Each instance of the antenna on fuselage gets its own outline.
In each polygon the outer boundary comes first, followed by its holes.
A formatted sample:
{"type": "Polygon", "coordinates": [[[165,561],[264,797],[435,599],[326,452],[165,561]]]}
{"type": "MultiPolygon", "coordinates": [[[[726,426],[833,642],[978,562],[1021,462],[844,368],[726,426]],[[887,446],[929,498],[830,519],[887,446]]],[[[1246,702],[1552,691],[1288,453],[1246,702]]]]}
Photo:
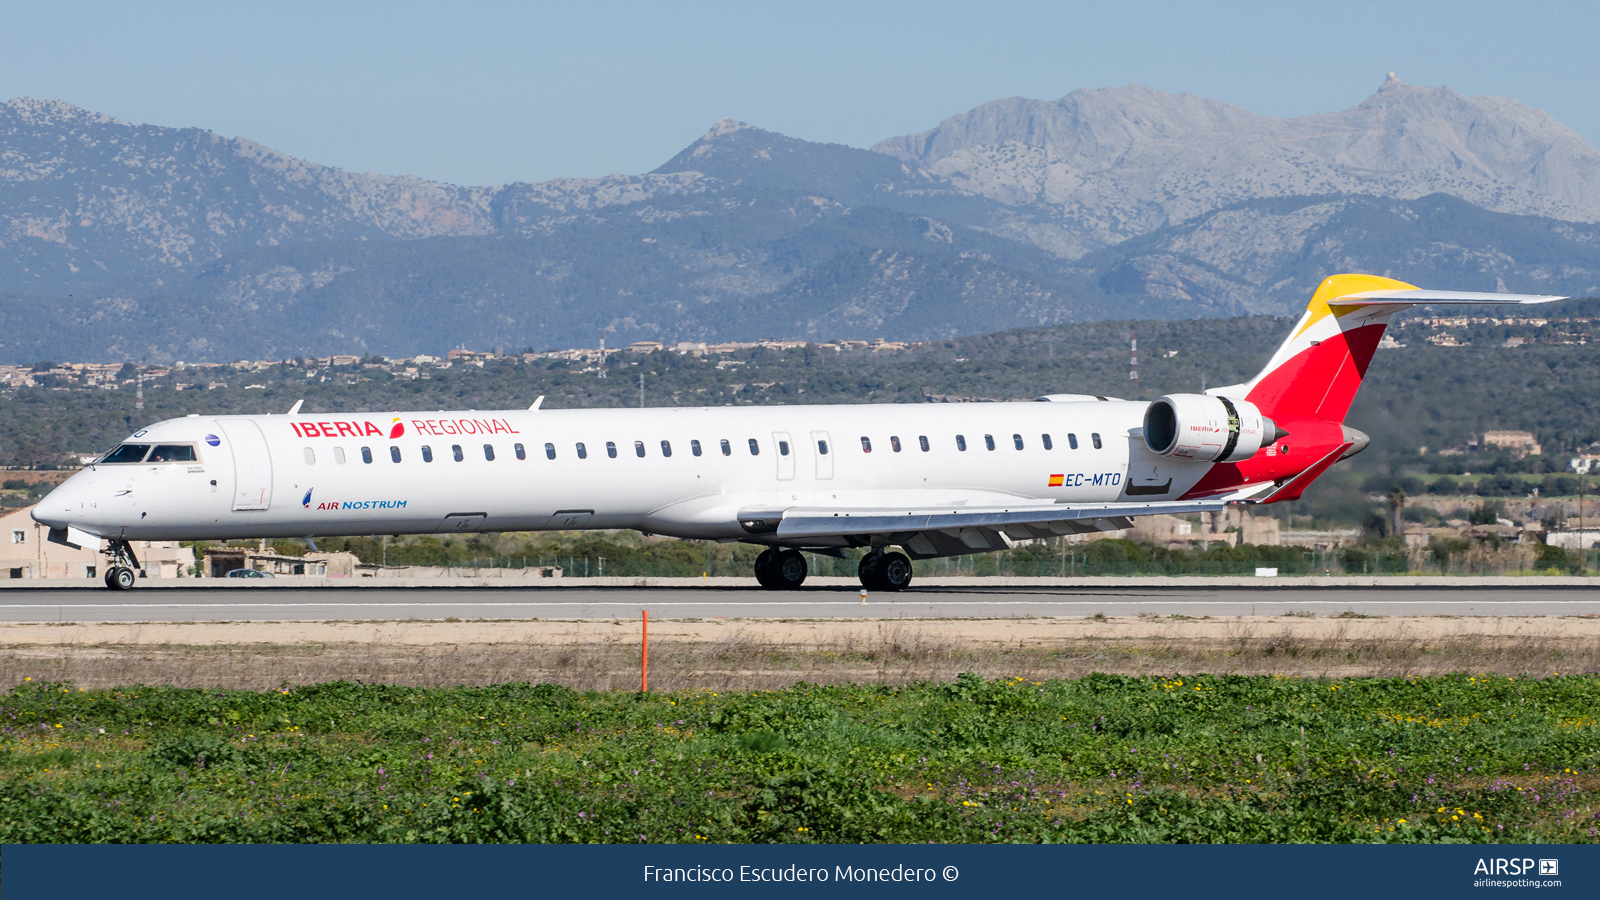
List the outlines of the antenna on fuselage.
{"type": "Polygon", "coordinates": [[[546,395],[539,395],[529,408],[530,411],[539,409],[546,395]]]}
{"type": "Polygon", "coordinates": [[[288,410],[287,415],[296,415],[302,407],[304,399],[299,400],[288,410]]]}

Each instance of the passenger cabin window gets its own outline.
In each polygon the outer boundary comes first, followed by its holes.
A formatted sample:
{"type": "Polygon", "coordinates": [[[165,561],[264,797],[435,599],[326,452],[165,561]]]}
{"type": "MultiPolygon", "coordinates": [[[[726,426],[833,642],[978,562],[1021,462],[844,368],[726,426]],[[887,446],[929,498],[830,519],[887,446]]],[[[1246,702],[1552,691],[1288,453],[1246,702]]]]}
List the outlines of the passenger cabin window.
{"type": "Polygon", "coordinates": [[[464,461],[464,455],[462,447],[459,445],[452,445],[452,454],[454,461],[459,462],[464,461]]]}
{"type": "Polygon", "coordinates": [[[525,446],[521,443],[514,443],[514,449],[515,455],[518,460],[526,460],[526,453],[525,446]]]}
{"type": "Polygon", "coordinates": [[[926,435],[920,435],[918,439],[920,448],[922,452],[928,452],[930,449],[930,443],[926,435]]]}
{"type": "Polygon", "coordinates": [[[1019,451],[1024,449],[1024,444],[1022,436],[1019,434],[1014,434],[1013,437],[1014,447],[1019,451]]]}
{"type": "Polygon", "coordinates": [[[544,446],[545,452],[547,459],[552,460],[556,459],[556,452],[554,444],[546,442],[544,446]]]}
{"type": "Polygon", "coordinates": [[[610,441],[606,442],[607,457],[614,459],[618,457],[617,448],[615,442],[610,441]]]}
{"type": "Polygon", "coordinates": [[[316,463],[314,449],[310,447],[305,447],[303,450],[303,456],[306,465],[313,465],[316,463]]]}
{"type": "Polygon", "coordinates": [[[872,450],[870,439],[866,436],[862,436],[860,439],[863,452],[869,454],[872,450]]]}
{"type": "Polygon", "coordinates": [[[587,459],[586,445],[582,442],[577,442],[575,446],[577,457],[580,459],[587,459]]]}
{"type": "Polygon", "coordinates": [[[1069,432],[1068,439],[1069,448],[1075,450],[1079,447],[1078,441],[1075,434],[1069,432]]]}
{"type": "Polygon", "coordinates": [[[902,448],[900,440],[897,436],[891,436],[890,440],[891,444],[891,448],[893,452],[898,453],[902,451],[902,448]]]}
{"type": "Polygon", "coordinates": [[[760,451],[759,449],[759,445],[756,439],[750,438],[748,441],[749,450],[752,456],[758,456],[760,451]]]}
{"type": "Polygon", "coordinates": [[[144,444],[123,444],[102,458],[101,463],[136,463],[142,461],[152,445],[144,444]]]}
{"type": "Polygon", "coordinates": [[[431,463],[433,460],[433,454],[430,445],[423,445],[421,448],[421,452],[422,458],[425,463],[431,463]]]}
{"type": "Polygon", "coordinates": [[[645,456],[645,447],[643,441],[635,441],[634,444],[635,452],[637,457],[642,458],[645,456]]]}
{"type": "Polygon", "coordinates": [[[1102,441],[1099,433],[1092,433],[1091,438],[1094,449],[1102,449],[1102,441]]]}
{"type": "Polygon", "coordinates": [[[956,437],[956,442],[958,451],[966,451],[967,447],[964,435],[957,434],[956,437]]]}
{"type": "Polygon", "coordinates": [[[342,465],[346,463],[346,455],[344,449],[341,447],[334,447],[333,453],[334,460],[336,464],[342,465]]]}
{"type": "Polygon", "coordinates": [[[1047,433],[1041,435],[1043,448],[1048,451],[1053,449],[1052,437],[1047,433]]]}
{"type": "Polygon", "coordinates": [[[691,451],[693,456],[698,457],[702,455],[702,448],[700,442],[697,440],[691,440],[691,451]]]}
{"type": "Polygon", "coordinates": [[[196,462],[197,458],[194,447],[189,445],[157,445],[150,454],[148,462],[152,463],[167,462],[196,462]]]}
{"type": "Polygon", "coordinates": [[[363,446],[361,449],[361,454],[363,462],[370,465],[373,461],[373,456],[370,447],[363,446]]]}
{"type": "Polygon", "coordinates": [[[984,437],[986,448],[990,451],[995,450],[996,446],[992,435],[985,433],[984,437]]]}
{"type": "Polygon", "coordinates": [[[400,463],[402,460],[401,449],[397,446],[391,446],[390,451],[390,456],[393,463],[400,463]]]}
{"type": "Polygon", "coordinates": [[[660,444],[663,457],[671,458],[672,453],[670,442],[666,440],[662,440],[660,444]]]}
{"type": "Polygon", "coordinates": [[[490,444],[484,444],[482,449],[483,449],[484,456],[487,461],[493,461],[495,458],[495,452],[493,446],[490,444]]]}
{"type": "Polygon", "coordinates": [[[720,442],[720,447],[722,455],[727,456],[731,456],[731,447],[730,442],[726,439],[722,439],[720,442]]]}
{"type": "Polygon", "coordinates": [[[789,456],[789,445],[787,441],[780,440],[778,443],[778,448],[780,456],[789,456]]]}
{"type": "Polygon", "coordinates": [[[819,454],[824,456],[828,455],[828,444],[826,440],[817,440],[817,446],[819,454]]]}

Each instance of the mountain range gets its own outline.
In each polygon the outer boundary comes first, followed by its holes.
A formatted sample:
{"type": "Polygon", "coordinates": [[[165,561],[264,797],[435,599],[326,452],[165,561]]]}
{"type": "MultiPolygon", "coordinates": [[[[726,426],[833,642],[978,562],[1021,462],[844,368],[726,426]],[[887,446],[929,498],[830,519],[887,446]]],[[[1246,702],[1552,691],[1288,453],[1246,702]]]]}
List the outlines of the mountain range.
{"type": "Polygon", "coordinates": [[[727,119],[651,173],[472,188],[329,168],[207,131],[131,124],[59,101],[20,99],[0,105],[0,360],[137,358],[205,360],[357,352],[403,356],[461,345],[512,349],[591,345],[603,329],[611,343],[768,337],[929,339],[1068,321],[1284,313],[1299,307],[1320,278],[1335,271],[1373,271],[1437,287],[1600,294],[1600,153],[1549,115],[1512,100],[1410,85],[1391,76],[1372,97],[1346,111],[1289,119],[1268,118],[1215,100],[1130,87],[1075,91],[1056,101],[1001,99],[867,150],[800,140],[727,119]]]}

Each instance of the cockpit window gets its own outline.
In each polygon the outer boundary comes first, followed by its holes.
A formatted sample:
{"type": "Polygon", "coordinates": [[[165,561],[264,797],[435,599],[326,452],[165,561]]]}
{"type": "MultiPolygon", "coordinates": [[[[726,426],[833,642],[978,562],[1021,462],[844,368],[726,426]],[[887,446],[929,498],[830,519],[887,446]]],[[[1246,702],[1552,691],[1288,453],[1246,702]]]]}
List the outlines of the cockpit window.
{"type": "Polygon", "coordinates": [[[120,463],[137,463],[143,460],[152,445],[144,444],[123,444],[102,458],[101,463],[115,464],[120,463]]]}
{"type": "Polygon", "coordinates": [[[157,445],[148,458],[148,462],[152,463],[171,462],[193,462],[197,460],[195,449],[192,445],[157,445]]]}

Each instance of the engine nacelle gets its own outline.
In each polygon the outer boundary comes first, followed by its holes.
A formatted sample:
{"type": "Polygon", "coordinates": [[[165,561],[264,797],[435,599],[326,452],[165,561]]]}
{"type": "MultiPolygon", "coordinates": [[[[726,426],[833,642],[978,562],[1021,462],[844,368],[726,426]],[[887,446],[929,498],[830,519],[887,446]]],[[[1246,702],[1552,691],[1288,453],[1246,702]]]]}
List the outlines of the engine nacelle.
{"type": "Polygon", "coordinates": [[[1209,395],[1177,394],[1164,396],[1151,403],[1145,415],[1143,434],[1146,445],[1153,452],[1163,456],[1219,462],[1239,462],[1250,458],[1263,446],[1271,444],[1284,434],[1271,419],[1265,416],[1250,401],[1209,395]]]}

